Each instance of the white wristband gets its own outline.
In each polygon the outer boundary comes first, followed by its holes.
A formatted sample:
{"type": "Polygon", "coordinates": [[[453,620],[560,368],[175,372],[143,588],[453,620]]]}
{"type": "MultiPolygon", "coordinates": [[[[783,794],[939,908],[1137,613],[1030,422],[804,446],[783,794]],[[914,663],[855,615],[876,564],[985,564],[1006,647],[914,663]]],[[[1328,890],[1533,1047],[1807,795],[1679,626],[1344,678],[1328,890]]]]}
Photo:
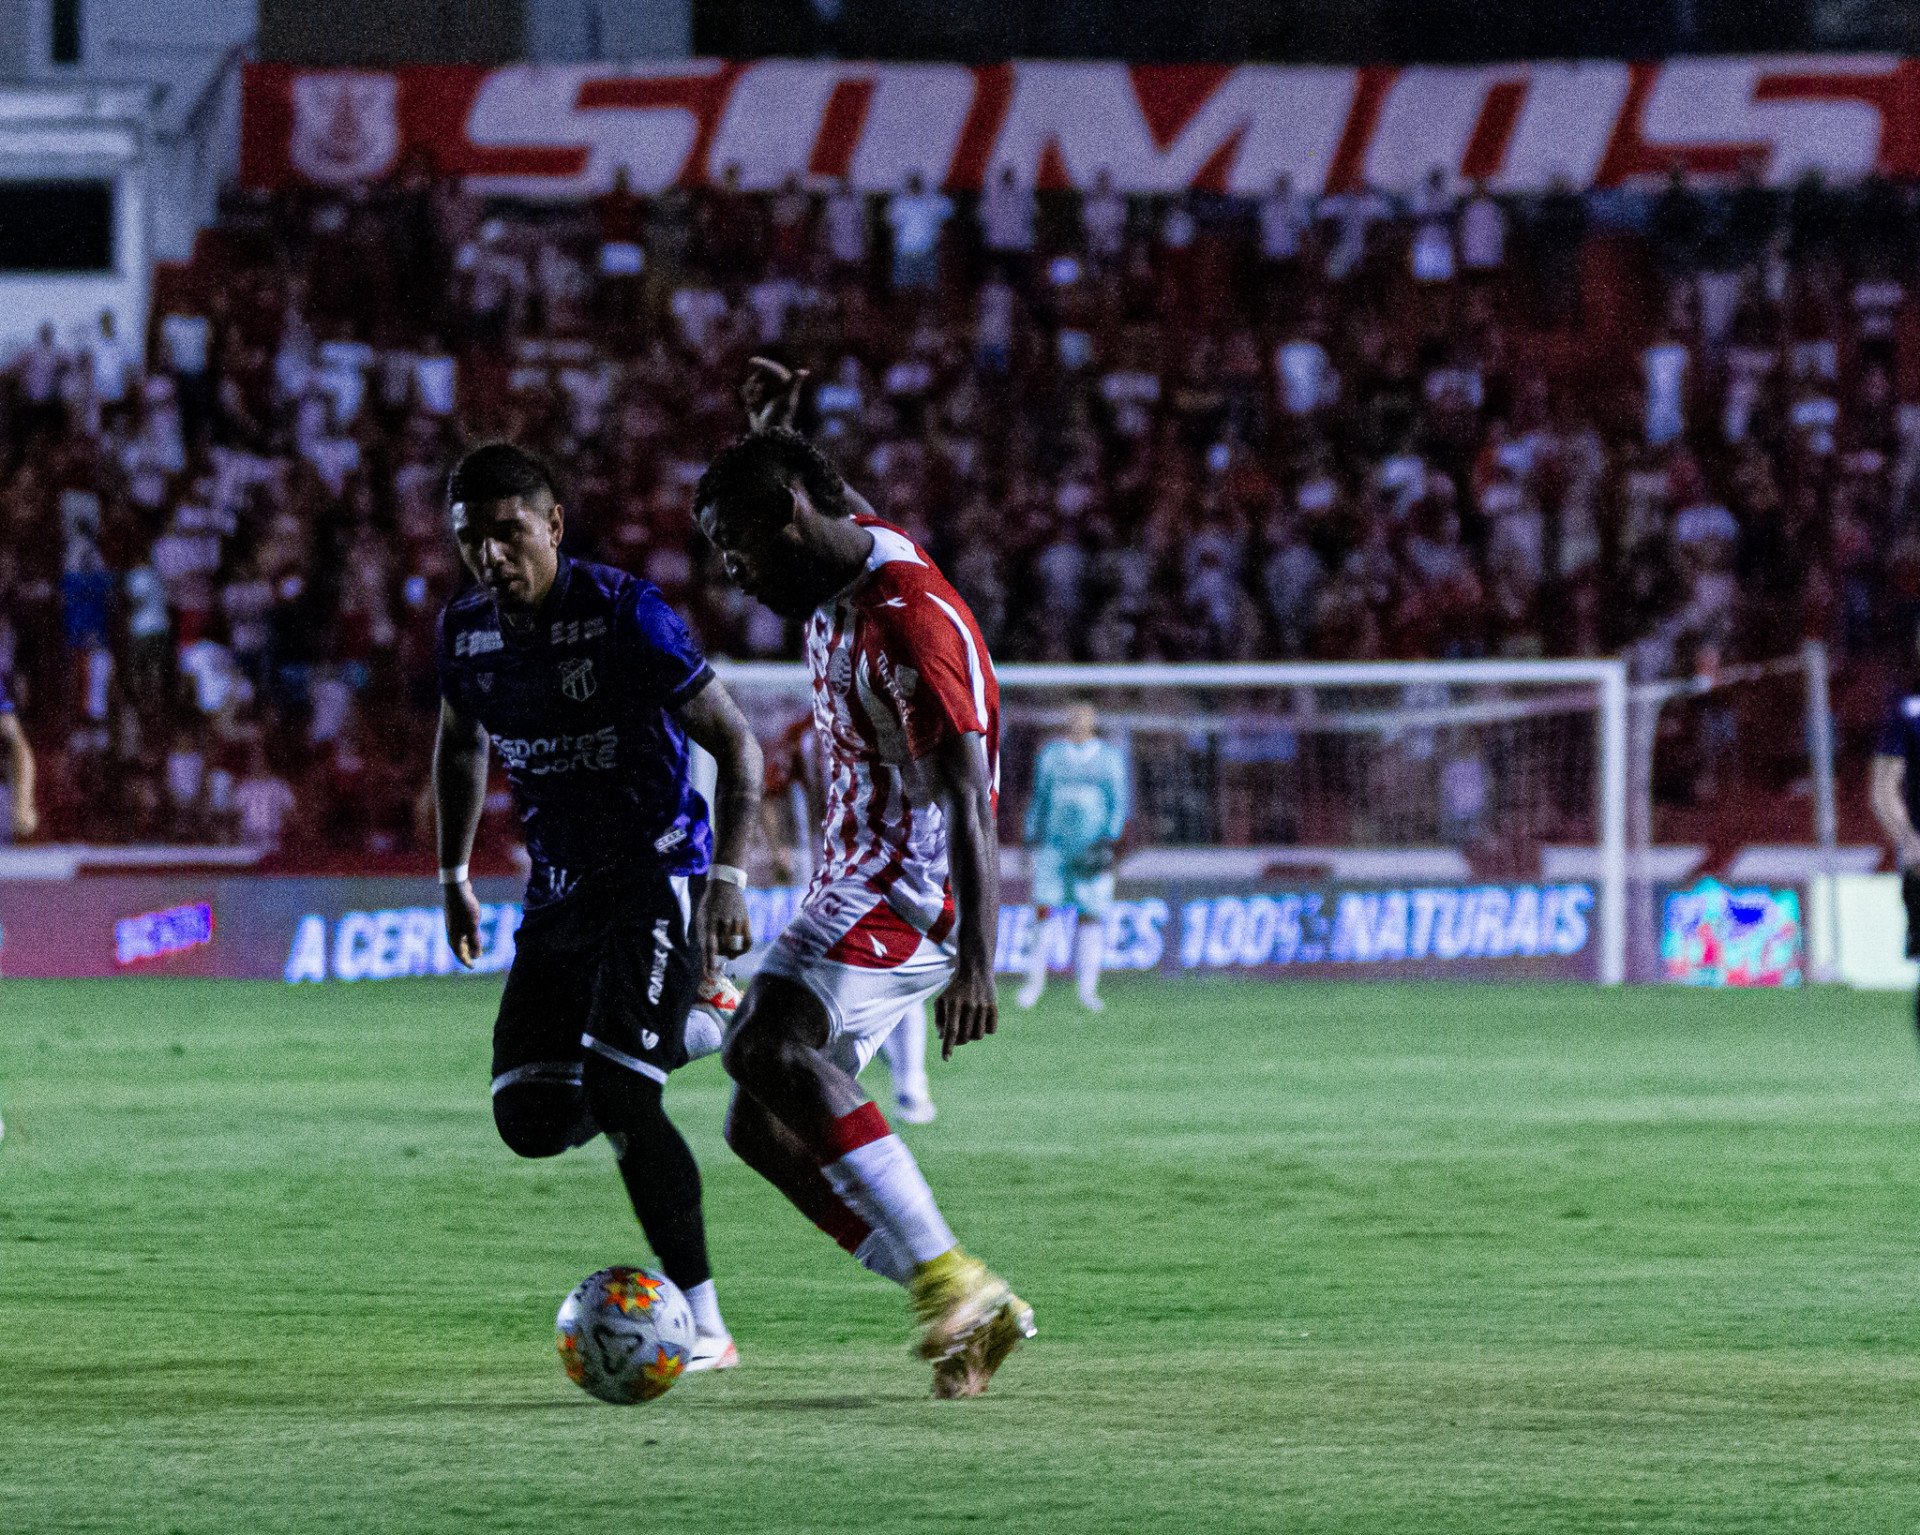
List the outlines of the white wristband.
{"type": "Polygon", "coordinates": [[[469,876],[468,864],[462,863],[452,868],[440,868],[439,873],[439,881],[444,886],[457,885],[466,883],[469,876]]]}
{"type": "Polygon", "coordinates": [[[747,887],[747,877],[743,869],[735,866],[717,863],[711,866],[709,873],[712,879],[727,883],[743,890],[747,887]]]}

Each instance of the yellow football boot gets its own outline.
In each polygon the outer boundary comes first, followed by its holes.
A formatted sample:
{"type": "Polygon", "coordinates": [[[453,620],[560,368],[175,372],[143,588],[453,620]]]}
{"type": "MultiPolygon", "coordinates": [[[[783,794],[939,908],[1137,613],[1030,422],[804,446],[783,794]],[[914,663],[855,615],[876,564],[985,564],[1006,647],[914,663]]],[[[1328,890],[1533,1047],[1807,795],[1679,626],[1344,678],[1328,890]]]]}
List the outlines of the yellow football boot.
{"type": "Polygon", "coordinates": [[[917,1353],[936,1365],[936,1393],[944,1397],[977,1395],[1018,1342],[1033,1332],[1032,1310],[1014,1296],[1007,1283],[957,1247],[939,1257],[917,1266],[910,1287],[913,1308],[922,1328],[917,1353]]]}
{"type": "Polygon", "coordinates": [[[1032,1308],[1010,1292],[985,1326],[958,1352],[934,1364],[934,1395],[940,1399],[959,1399],[983,1394],[995,1372],[1021,1342],[1037,1334],[1032,1308]]]}

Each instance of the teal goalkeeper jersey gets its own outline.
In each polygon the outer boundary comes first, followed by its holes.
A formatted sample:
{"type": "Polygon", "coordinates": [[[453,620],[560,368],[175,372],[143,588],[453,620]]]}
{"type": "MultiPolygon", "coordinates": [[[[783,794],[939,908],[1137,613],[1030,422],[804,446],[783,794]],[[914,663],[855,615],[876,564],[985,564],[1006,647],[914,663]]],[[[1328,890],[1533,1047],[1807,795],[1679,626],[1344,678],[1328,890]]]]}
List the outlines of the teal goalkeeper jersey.
{"type": "Polygon", "coordinates": [[[1041,843],[1058,852],[1069,866],[1097,841],[1119,838],[1129,811],[1126,765],[1118,749],[1096,738],[1080,745],[1057,739],[1042,749],[1037,762],[1033,793],[1027,809],[1024,834],[1027,844],[1041,843]]]}

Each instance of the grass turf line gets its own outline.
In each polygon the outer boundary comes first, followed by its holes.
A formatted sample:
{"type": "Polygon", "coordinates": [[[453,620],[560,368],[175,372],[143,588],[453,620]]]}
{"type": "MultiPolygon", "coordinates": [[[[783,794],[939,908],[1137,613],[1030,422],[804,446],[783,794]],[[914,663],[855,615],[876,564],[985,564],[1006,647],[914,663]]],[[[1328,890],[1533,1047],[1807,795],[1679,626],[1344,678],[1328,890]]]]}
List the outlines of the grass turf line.
{"type": "Polygon", "coordinates": [[[745,1367],[684,1381],[657,1405],[610,1409],[563,1380],[550,1328],[560,1296],[591,1268],[646,1255],[604,1148],[522,1163],[496,1141],[486,1104],[487,1034],[497,982],[308,987],[153,981],[0,984],[0,1526],[11,1532],[610,1531],[1311,1531],[1912,1530],[1920,1520],[1913,1170],[1920,1064],[1899,998],[1458,986],[1284,987],[1114,979],[1102,1019],[1079,1014],[1063,988],[933,1073],[940,1120],[905,1130],[958,1232],[1035,1303],[1041,1331],[979,1403],[936,1404],[909,1353],[904,1298],[856,1268],[728,1153],[718,1136],[726,1084],[711,1060],[676,1077],[668,1101],[701,1158],[719,1288],[745,1367]]]}

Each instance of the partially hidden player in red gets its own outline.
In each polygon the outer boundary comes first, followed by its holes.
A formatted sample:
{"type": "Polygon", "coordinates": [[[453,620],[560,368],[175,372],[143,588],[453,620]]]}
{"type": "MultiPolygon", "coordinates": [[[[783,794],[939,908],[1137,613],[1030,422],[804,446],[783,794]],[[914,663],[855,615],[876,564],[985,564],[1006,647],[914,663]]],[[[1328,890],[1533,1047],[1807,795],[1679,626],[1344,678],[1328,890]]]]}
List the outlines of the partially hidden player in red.
{"type": "Polygon", "coordinates": [[[812,445],[789,427],[803,378],[756,358],[744,394],[752,430],[713,460],[696,489],[694,515],[741,589],[780,615],[804,620],[815,726],[828,754],[828,784],[821,859],[798,912],[770,949],[727,1033],[722,1060],[737,1085],[726,1132],[732,1148],[868,1268],[908,1287],[938,1397],[977,1396],[1021,1339],[1033,1335],[1032,1311],[1004,1282],[959,1247],[913,1157],[856,1079],[904,1012],[933,997],[943,1052],[996,1031],[998,691],[990,656],[973,615],[922,548],[879,517],[812,445]]]}

